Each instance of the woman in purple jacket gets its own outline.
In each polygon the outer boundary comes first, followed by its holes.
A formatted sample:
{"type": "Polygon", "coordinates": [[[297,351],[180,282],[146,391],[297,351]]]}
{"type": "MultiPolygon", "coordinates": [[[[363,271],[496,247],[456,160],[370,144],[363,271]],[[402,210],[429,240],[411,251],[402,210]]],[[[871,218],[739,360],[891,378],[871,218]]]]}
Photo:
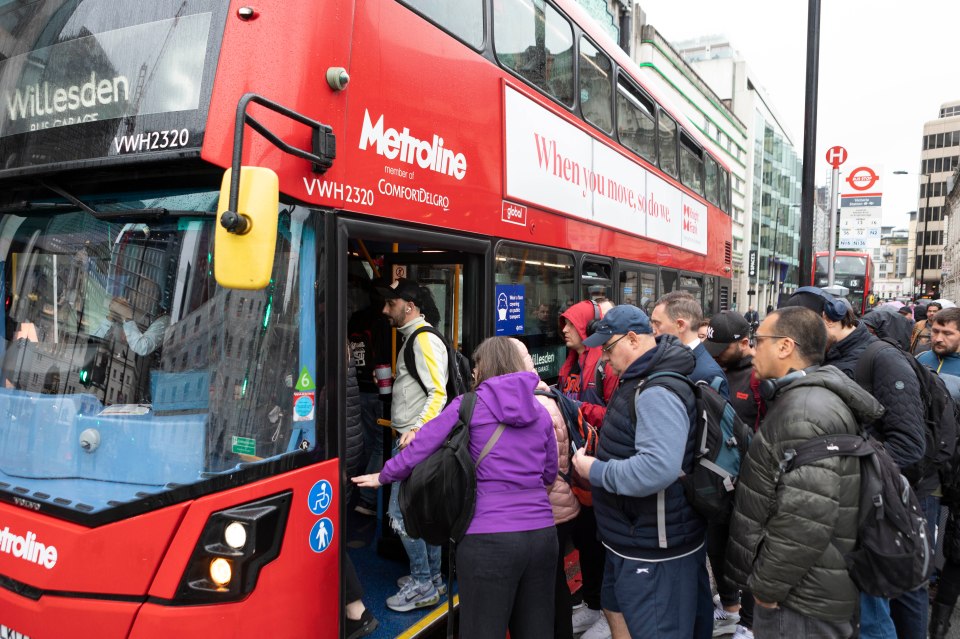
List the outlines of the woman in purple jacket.
{"type": "MultiPolygon", "coordinates": [[[[503,639],[508,629],[513,639],[552,639],[554,610],[553,592],[558,545],[552,511],[546,489],[554,483],[558,466],[556,438],[550,415],[533,394],[540,380],[536,373],[526,371],[518,350],[507,337],[492,337],[481,343],[474,353],[474,388],[478,396],[470,428],[470,452],[475,460],[501,422],[508,427],[477,468],[477,497],[474,517],[463,540],[458,544],[456,560],[461,601],[460,636],[464,639],[503,639]]],[[[375,488],[384,483],[398,482],[409,476],[415,466],[441,447],[457,421],[460,399],[456,398],[440,415],[423,426],[406,448],[384,465],[382,472],[353,478],[359,486],[375,488]]]]}

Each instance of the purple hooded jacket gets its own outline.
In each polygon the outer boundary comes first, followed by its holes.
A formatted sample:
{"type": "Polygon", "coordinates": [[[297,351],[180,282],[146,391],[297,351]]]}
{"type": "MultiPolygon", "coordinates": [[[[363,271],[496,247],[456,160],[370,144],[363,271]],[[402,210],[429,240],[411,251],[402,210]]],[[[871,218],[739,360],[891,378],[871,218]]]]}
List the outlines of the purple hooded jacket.
{"type": "MultiPolygon", "coordinates": [[[[470,452],[475,461],[500,422],[507,425],[501,436],[477,468],[477,497],[474,517],[466,534],[530,531],[555,526],[547,491],[557,477],[558,465],[556,437],[549,412],[535,399],[534,391],[540,379],[533,372],[518,372],[487,379],[477,389],[477,400],[470,428],[470,452]]],[[[461,398],[456,398],[435,418],[424,425],[411,444],[386,463],[379,476],[381,484],[397,482],[409,476],[415,466],[441,447],[457,421],[461,398]]]]}

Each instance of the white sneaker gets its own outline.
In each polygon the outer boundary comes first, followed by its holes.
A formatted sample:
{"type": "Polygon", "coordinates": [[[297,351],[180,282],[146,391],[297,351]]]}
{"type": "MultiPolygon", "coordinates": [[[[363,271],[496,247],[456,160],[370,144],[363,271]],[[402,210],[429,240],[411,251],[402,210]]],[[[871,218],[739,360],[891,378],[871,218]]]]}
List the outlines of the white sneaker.
{"type": "Polygon", "coordinates": [[[611,632],[605,615],[601,612],[600,616],[594,624],[585,632],[583,634],[580,639],[611,639],[611,632]]]}
{"type": "Polygon", "coordinates": [[[740,620],[740,616],[738,612],[734,612],[726,611],[720,603],[719,597],[715,597],[714,602],[715,606],[713,616],[714,619],[712,636],[717,637],[734,633],[740,620]]]}
{"type": "Polygon", "coordinates": [[[736,630],[734,634],[732,639],[754,639],[754,636],[751,630],[741,625],[737,625],[736,630]]]}
{"type": "Polygon", "coordinates": [[[582,633],[588,630],[596,623],[598,619],[604,617],[602,611],[591,609],[585,605],[574,610],[572,617],[572,624],[574,634],[582,633]]]}

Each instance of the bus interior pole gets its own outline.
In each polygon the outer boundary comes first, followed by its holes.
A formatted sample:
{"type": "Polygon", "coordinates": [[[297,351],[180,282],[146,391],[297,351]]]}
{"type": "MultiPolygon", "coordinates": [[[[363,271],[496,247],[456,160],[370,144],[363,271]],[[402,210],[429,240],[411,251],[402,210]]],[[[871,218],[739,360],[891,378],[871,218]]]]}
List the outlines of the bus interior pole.
{"type": "Polygon", "coordinates": [[[802,201],[799,246],[799,282],[801,286],[811,284],[812,268],[813,233],[814,212],[817,124],[820,14],[820,0],[809,0],[808,6],[806,75],[803,161],[801,190],[802,201]]]}
{"type": "Polygon", "coordinates": [[[829,200],[828,204],[829,208],[829,235],[828,276],[828,287],[833,287],[835,283],[835,265],[837,245],[837,209],[839,170],[838,166],[834,166],[831,173],[831,180],[829,200]]]}

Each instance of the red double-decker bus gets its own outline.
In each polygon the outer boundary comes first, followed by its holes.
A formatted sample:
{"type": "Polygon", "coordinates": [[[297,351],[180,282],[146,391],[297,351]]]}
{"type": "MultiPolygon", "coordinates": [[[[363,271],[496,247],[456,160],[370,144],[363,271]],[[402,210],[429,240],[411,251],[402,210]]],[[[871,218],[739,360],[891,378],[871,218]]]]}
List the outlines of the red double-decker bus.
{"type": "Polygon", "coordinates": [[[377,524],[357,520],[347,506],[349,458],[345,431],[348,319],[375,301],[368,286],[373,277],[411,277],[432,290],[441,330],[467,354],[488,334],[516,335],[527,342],[542,377],[555,377],[566,352],[556,327],[558,314],[574,300],[602,297],[647,308],[661,294],[682,288],[699,297],[708,313],[726,307],[730,286],[729,174],[707,140],[643,86],[629,58],[571,0],[266,0],[255,5],[219,0],[40,0],[0,5],[0,158],[0,260],[4,305],[0,402],[0,634],[27,637],[339,637],[344,633],[341,563],[351,556],[382,626],[377,636],[418,636],[442,616],[444,608],[392,615],[381,603],[406,565],[388,558],[393,545],[381,497],[377,524]]]}
{"type": "MultiPolygon", "coordinates": [[[[871,289],[872,267],[872,258],[868,252],[845,251],[836,251],[834,263],[834,281],[836,285],[845,287],[850,292],[845,296],[859,316],[865,313],[869,307],[868,301],[871,289]]],[[[812,281],[816,287],[826,287],[828,283],[829,252],[816,252],[814,258],[812,281]]]]}

